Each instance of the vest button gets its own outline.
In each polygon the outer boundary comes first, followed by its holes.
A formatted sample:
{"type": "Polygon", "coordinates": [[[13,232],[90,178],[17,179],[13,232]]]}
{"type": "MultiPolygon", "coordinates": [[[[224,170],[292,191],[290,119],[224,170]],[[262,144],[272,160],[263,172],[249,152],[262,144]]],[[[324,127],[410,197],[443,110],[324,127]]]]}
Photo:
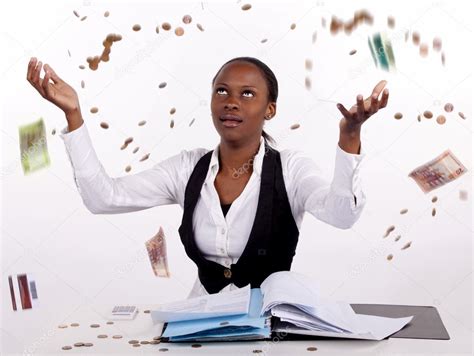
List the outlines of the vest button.
{"type": "Polygon", "coordinates": [[[232,271],[229,269],[227,267],[224,271],[224,276],[226,279],[230,279],[232,276],[232,271]]]}

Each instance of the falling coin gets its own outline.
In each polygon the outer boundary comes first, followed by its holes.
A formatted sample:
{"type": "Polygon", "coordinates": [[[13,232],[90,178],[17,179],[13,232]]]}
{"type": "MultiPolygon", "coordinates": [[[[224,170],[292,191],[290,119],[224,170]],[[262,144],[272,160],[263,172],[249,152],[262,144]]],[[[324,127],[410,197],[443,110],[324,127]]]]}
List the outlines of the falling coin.
{"type": "Polygon", "coordinates": [[[93,343],[84,343],[84,346],[87,347],[92,347],[93,345],[93,343]]]}
{"type": "Polygon", "coordinates": [[[317,31],[313,32],[312,37],[312,44],[314,44],[316,42],[317,38],[317,32],[315,32],[317,31]]]}
{"type": "Polygon", "coordinates": [[[173,118],[170,122],[170,128],[173,128],[174,126],[174,122],[173,118]]]}
{"type": "Polygon", "coordinates": [[[435,195],[432,199],[432,203],[436,203],[438,199],[437,195],[436,197],[435,195]]]}
{"type": "MultiPolygon", "coordinates": [[[[142,312],[149,314],[150,312],[150,310],[145,310],[142,312]]],[[[147,158],[148,158],[148,157],[147,156],[147,158]]]]}
{"type": "Polygon", "coordinates": [[[399,239],[400,241],[401,235],[397,235],[397,236],[394,241],[397,242],[399,239]]]}
{"type": "Polygon", "coordinates": [[[389,28],[394,28],[395,26],[395,18],[391,16],[390,15],[387,19],[387,24],[389,28]]]}
{"type": "Polygon", "coordinates": [[[104,17],[108,17],[110,14],[110,12],[109,11],[105,11],[104,16],[104,17]]]}
{"type": "Polygon", "coordinates": [[[149,344],[156,345],[162,343],[158,340],[153,340],[149,342],[151,343],[149,344]]]}
{"type": "Polygon", "coordinates": [[[201,32],[205,30],[204,29],[202,25],[198,23],[199,24],[196,24],[197,27],[201,32]]]}
{"type": "Polygon", "coordinates": [[[177,27],[175,30],[175,34],[178,36],[182,36],[184,33],[184,29],[181,27],[177,27]]]}
{"type": "Polygon", "coordinates": [[[453,104],[449,103],[446,103],[444,107],[444,110],[449,113],[450,112],[452,112],[454,108],[453,104]]]}
{"type": "Polygon", "coordinates": [[[144,340],[146,341],[141,341],[140,344],[145,345],[149,344],[149,341],[144,340]]]}
{"type": "Polygon", "coordinates": [[[84,343],[82,342],[78,342],[73,345],[76,347],[80,347],[84,346],[84,343]]]}
{"type": "Polygon", "coordinates": [[[388,259],[389,261],[393,259],[393,255],[391,254],[390,253],[387,257],[387,261],[388,259]]]}
{"type": "Polygon", "coordinates": [[[122,339],[122,335],[113,335],[112,338],[115,339],[122,339]]]}
{"type": "Polygon", "coordinates": [[[247,11],[247,10],[251,9],[251,4],[246,4],[241,7],[241,8],[243,11],[247,11]]]}
{"type": "Polygon", "coordinates": [[[78,327],[79,325],[79,323],[73,323],[69,325],[72,327],[78,327]]]}
{"type": "Polygon", "coordinates": [[[125,172],[127,172],[127,173],[131,171],[131,166],[129,165],[125,167],[125,172]]]}
{"type": "Polygon", "coordinates": [[[306,59],[305,62],[305,66],[306,70],[311,71],[313,67],[313,63],[311,59],[306,59]]]}
{"type": "Polygon", "coordinates": [[[434,38],[433,41],[433,49],[437,51],[440,51],[442,46],[442,42],[440,38],[434,38]]]}
{"type": "Polygon", "coordinates": [[[98,112],[98,108],[96,107],[92,107],[90,110],[90,112],[94,114],[98,112]]]}
{"type": "Polygon", "coordinates": [[[165,82],[163,82],[159,84],[159,88],[161,89],[166,87],[167,85],[167,83],[165,82]]]}
{"type": "Polygon", "coordinates": [[[73,13],[75,16],[79,18],[80,17],[79,13],[75,10],[74,9],[73,13]]]}
{"type": "Polygon", "coordinates": [[[291,30],[294,30],[296,28],[296,24],[294,23],[292,23],[290,27],[291,30]]]}
{"type": "Polygon", "coordinates": [[[350,56],[351,54],[351,56],[355,54],[357,51],[356,49],[352,49],[349,53],[350,56]]]}
{"type": "Polygon", "coordinates": [[[269,40],[265,38],[261,40],[261,43],[265,43],[269,40]]]}
{"type": "Polygon", "coordinates": [[[251,351],[254,353],[263,353],[263,351],[261,350],[257,349],[255,350],[251,351]]]}
{"type": "Polygon", "coordinates": [[[462,201],[467,201],[468,199],[468,192],[465,190],[460,190],[459,193],[459,199],[462,201]]]}
{"type": "Polygon", "coordinates": [[[421,122],[421,115],[418,115],[417,118],[418,122],[421,122]]]}
{"type": "Polygon", "coordinates": [[[412,40],[415,45],[419,45],[420,41],[420,36],[418,32],[413,32],[412,35],[412,40]]]}
{"type": "Polygon", "coordinates": [[[465,113],[459,112],[458,114],[461,118],[465,120],[466,118],[464,114],[465,113]]]}
{"type": "Polygon", "coordinates": [[[189,126],[189,127],[192,126],[193,122],[194,124],[195,118],[194,118],[190,121],[189,126]]]}
{"type": "Polygon", "coordinates": [[[85,16],[80,19],[82,21],[83,21],[87,19],[87,16],[85,16]]]}
{"type": "Polygon", "coordinates": [[[298,129],[300,126],[300,124],[293,124],[291,127],[290,125],[290,129],[293,130],[298,129]]]}
{"type": "Polygon", "coordinates": [[[140,342],[137,340],[131,340],[127,343],[134,345],[132,344],[137,344],[140,342]]]}
{"type": "Polygon", "coordinates": [[[154,339],[152,340],[159,341],[161,340],[161,336],[157,336],[152,338],[154,339]]]}
{"type": "Polygon", "coordinates": [[[85,88],[85,84],[84,80],[81,80],[81,88],[85,88]]]}
{"type": "Polygon", "coordinates": [[[115,323],[113,321],[109,321],[105,324],[109,325],[113,325],[115,323]]]}
{"type": "Polygon", "coordinates": [[[192,17],[190,15],[187,15],[183,16],[182,20],[184,24],[190,24],[192,21],[192,17]]]}
{"type": "Polygon", "coordinates": [[[427,44],[423,43],[422,43],[419,48],[419,52],[421,57],[426,57],[428,56],[429,48],[427,44]]]}
{"type": "Polygon", "coordinates": [[[108,335],[102,334],[101,334],[97,336],[98,338],[103,339],[108,338],[108,335]]]}
{"type": "Polygon", "coordinates": [[[388,236],[391,232],[395,230],[395,226],[393,225],[392,225],[388,227],[385,233],[384,238],[388,236]]]}
{"type": "Polygon", "coordinates": [[[318,349],[315,347],[309,347],[308,346],[307,351],[315,351],[318,349]]]}
{"type": "Polygon", "coordinates": [[[146,124],[146,120],[143,120],[139,122],[138,125],[139,126],[144,126],[146,124]]]}
{"type": "Polygon", "coordinates": [[[135,24],[135,26],[134,24],[132,28],[133,30],[134,31],[139,31],[141,30],[141,26],[139,24],[135,24]]]}
{"type": "Polygon", "coordinates": [[[310,77],[306,77],[305,80],[305,85],[306,89],[310,90],[312,85],[311,80],[311,78],[310,77]]]}
{"type": "Polygon", "coordinates": [[[85,70],[85,66],[83,65],[79,65],[79,69],[83,70],[84,68],[85,70]]]}
{"type": "Polygon", "coordinates": [[[432,211],[432,216],[434,217],[436,214],[436,208],[433,208],[432,211]]]}
{"type": "Polygon", "coordinates": [[[171,108],[169,113],[172,115],[176,112],[176,110],[173,106],[173,108],[171,108]]]}
{"type": "Polygon", "coordinates": [[[423,115],[425,118],[430,119],[433,117],[433,113],[432,112],[427,110],[428,111],[424,111],[423,115]]]}
{"type": "Polygon", "coordinates": [[[155,30],[158,35],[159,31],[159,26],[160,25],[156,26],[155,30]]]}
{"type": "Polygon", "coordinates": [[[100,326],[100,324],[91,324],[90,327],[93,328],[99,328],[100,326]]]}
{"type": "Polygon", "coordinates": [[[445,55],[443,51],[441,54],[441,61],[444,67],[445,63],[445,55]]]}
{"type": "Polygon", "coordinates": [[[398,112],[394,114],[394,118],[398,120],[402,119],[403,115],[402,113],[398,112]]]}
{"type": "Polygon", "coordinates": [[[446,122],[446,117],[443,115],[439,115],[436,120],[437,123],[441,125],[445,124],[446,122]]]}
{"type": "Polygon", "coordinates": [[[412,242],[411,241],[407,243],[400,249],[403,250],[404,250],[410,247],[412,242]]]}
{"type": "Polygon", "coordinates": [[[199,348],[203,346],[200,344],[192,344],[191,347],[194,348],[199,348]]]}
{"type": "Polygon", "coordinates": [[[104,122],[101,122],[100,125],[103,129],[108,129],[109,127],[108,123],[104,122]]]}
{"type": "Polygon", "coordinates": [[[139,344],[134,344],[131,346],[136,347],[141,347],[141,345],[139,344]]]}
{"type": "Polygon", "coordinates": [[[132,153],[135,154],[139,149],[139,147],[136,147],[133,151],[132,153]]]}
{"type": "Polygon", "coordinates": [[[70,346],[64,346],[63,345],[62,350],[70,350],[73,348],[70,346]]]}
{"type": "Polygon", "coordinates": [[[165,22],[163,23],[162,24],[162,29],[166,31],[169,31],[171,28],[171,24],[167,23],[169,22],[165,22]]]}
{"type": "Polygon", "coordinates": [[[402,215],[407,213],[408,211],[408,209],[403,209],[400,211],[400,215],[401,213],[402,215]]]}
{"type": "Polygon", "coordinates": [[[124,144],[129,145],[132,141],[133,143],[133,137],[128,137],[124,142],[124,144]]]}
{"type": "Polygon", "coordinates": [[[58,328],[64,329],[68,327],[68,325],[62,324],[57,326],[59,327],[58,328]]]}
{"type": "Polygon", "coordinates": [[[162,352],[167,352],[168,350],[168,348],[160,348],[159,351],[162,352]]]}

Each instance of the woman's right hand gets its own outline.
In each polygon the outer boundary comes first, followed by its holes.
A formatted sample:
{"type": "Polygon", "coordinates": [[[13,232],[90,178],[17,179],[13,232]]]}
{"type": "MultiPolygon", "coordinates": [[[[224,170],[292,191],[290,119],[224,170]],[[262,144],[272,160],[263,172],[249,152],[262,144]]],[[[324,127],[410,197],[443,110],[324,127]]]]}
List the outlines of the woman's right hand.
{"type": "Polygon", "coordinates": [[[40,78],[42,66],[42,62],[33,57],[28,64],[27,79],[30,83],[41,95],[41,96],[54,104],[62,110],[63,110],[66,115],[79,111],[79,100],[76,91],[68,84],[61,79],[48,64],[44,64],[45,78],[40,78]],[[52,84],[50,81],[51,78],[52,84]]]}

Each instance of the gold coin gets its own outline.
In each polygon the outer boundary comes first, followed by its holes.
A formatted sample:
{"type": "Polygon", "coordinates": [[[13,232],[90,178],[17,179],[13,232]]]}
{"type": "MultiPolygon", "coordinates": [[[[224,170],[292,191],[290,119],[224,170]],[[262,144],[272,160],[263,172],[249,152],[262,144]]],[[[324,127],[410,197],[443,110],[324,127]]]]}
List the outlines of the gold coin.
{"type": "Polygon", "coordinates": [[[444,107],[444,110],[449,113],[450,112],[452,112],[454,108],[453,104],[449,103],[446,103],[444,107]]]}
{"type": "Polygon", "coordinates": [[[94,114],[98,112],[100,110],[96,107],[92,107],[90,110],[90,112],[94,114]]]}
{"type": "Polygon", "coordinates": [[[424,111],[423,115],[425,118],[430,119],[433,117],[433,113],[432,112],[427,110],[428,111],[424,111]]]}
{"type": "Polygon", "coordinates": [[[418,32],[413,32],[412,35],[412,40],[415,45],[419,45],[420,41],[420,36],[418,32]]]}
{"type": "Polygon", "coordinates": [[[166,31],[169,31],[171,28],[171,24],[167,23],[169,22],[165,22],[163,23],[162,24],[162,29],[166,31]]]}
{"type": "Polygon", "coordinates": [[[428,56],[429,48],[427,44],[423,43],[422,43],[419,48],[419,52],[421,57],[426,57],[428,56]]]}
{"type": "Polygon", "coordinates": [[[388,259],[389,261],[393,259],[393,255],[391,254],[390,253],[387,257],[387,261],[388,259]]]}
{"type": "Polygon", "coordinates": [[[313,63],[311,59],[306,59],[305,62],[305,66],[306,70],[311,71],[313,67],[313,63]]]}
{"type": "Polygon", "coordinates": [[[468,199],[468,192],[465,190],[460,190],[459,193],[459,199],[462,201],[467,201],[468,199]]]}
{"type": "Polygon", "coordinates": [[[173,108],[171,108],[169,113],[172,115],[176,112],[176,110],[173,106],[173,108]]]}
{"type": "Polygon", "coordinates": [[[434,217],[436,214],[436,208],[433,208],[432,211],[432,216],[434,217]]]}
{"type": "Polygon", "coordinates": [[[129,145],[132,141],[133,143],[133,137],[129,137],[123,142],[127,145],[129,145]]]}
{"type": "Polygon", "coordinates": [[[112,338],[115,339],[121,339],[122,337],[122,335],[113,335],[112,338]]]}
{"type": "Polygon", "coordinates": [[[166,87],[167,85],[167,83],[165,82],[161,82],[163,83],[160,83],[158,87],[161,89],[166,87]]]}
{"type": "Polygon", "coordinates": [[[204,29],[202,25],[198,23],[197,25],[196,25],[198,29],[202,32],[204,31],[204,29]]]}
{"type": "Polygon", "coordinates": [[[115,323],[113,321],[109,321],[105,324],[109,325],[113,325],[115,323]]]}
{"type": "Polygon", "coordinates": [[[241,8],[243,11],[247,11],[247,10],[251,9],[251,4],[246,4],[241,7],[241,8]]]}
{"type": "Polygon", "coordinates": [[[306,77],[305,80],[305,85],[306,89],[310,90],[312,85],[311,80],[311,78],[310,77],[306,77]]]}
{"type": "Polygon", "coordinates": [[[73,323],[69,325],[72,327],[78,327],[79,325],[79,323],[73,323]]]}
{"type": "Polygon", "coordinates": [[[68,327],[68,325],[62,324],[57,326],[59,327],[58,328],[64,329],[68,327]]]}
{"type": "Polygon", "coordinates": [[[108,129],[109,127],[108,123],[104,122],[101,122],[100,125],[103,129],[108,129]]]}
{"type": "Polygon", "coordinates": [[[73,348],[70,346],[64,346],[63,345],[62,350],[70,350],[73,348]]]}
{"type": "Polygon", "coordinates": [[[189,15],[184,15],[182,19],[183,23],[186,24],[190,24],[192,21],[192,17],[189,15]]]}
{"type": "Polygon", "coordinates": [[[84,346],[87,347],[92,347],[93,345],[93,343],[84,343],[84,346]]]}
{"type": "Polygon", "coordinates": [[[174,126],[174,120],[171,120],[170,124],[170,128],[173,128],[174,126]]]}
{"type": "Polygon", "coordinates": [[[90,327],[92,328],[96,328],[100,327],[100,324],[91,324],[90,327]]]}
{"type": "Polygon", "coordinates": [[[395,26],[395,18],[391,16],[390,15],[387,19],[387,24],[389,28],[394,28],[395,26]]]}
{"type": "Polygon", "coordinates": [[[437,51],[440,51],[442,46],[442,42],[440,38],[435,37],[433,40],[433,49],[437,51]]]}
{"type": "Polygon", "coordinates": [[[131,340],[127,343],[134,345],[132,344],[137,344],[140,342],[137,340],[131,340]]]}
{"type": "Polygon", "coordinates": [[[108,338],[108,335],[102,334],[101,334],[97,336],[98,338],[103,339],[108,338]]]}
{"type": "Polygon", "coordinates": [[[131,346],[136,347],[141,347],[141,345],[139,344],[134,344],[131,346]]]}
{"type": "Polygon", "coordinates": [[[143,341],[141,341],[140,344],[145,345],[149,344],[150,342],[145,340],[143,341]]]}
{"type": "Polygon", "coordinates": [[[300,126],[300,124],[294,124],[290,126],[290,129],[293,130],[298,129],[300,126]]]}
{"type": "Polygon", "coordinates": [[[407,213],[408,211],[408,209],[404,208],[406,209],[402,209],[400,212],[401,215],[402,213],[402,215],[407,213]]]}
{"type": "Polygon", "coordinates": [[[203,346],[200,344],[192,344],[191,347],[194,348],[199,348],[203,346]]]}
{"type": "Polygon", "coordinates": [[[401,235],[398,235],[395,239],[394,241],[397,242],[399,239],[400,241],[401,235]]]}
{"type": "Polygon", "coordinates": [[[411,241],[407,243],[400,249],[403,250],[404,250],[410,247],[412,242],[411,241]]]}
{"type": "Polygon", "coordinates": [[[85,70],[85,66],[83,65],[79,65],[79,69],[83,70],[84,68],[85,70]]]}
{"type": "Polygon", "coordinates": [[[108,17],[110,14],[110,12],[109,11],[105,11],[104,16],[104,17],[108,17]]]}
{"type": "Polygon", "coordinates": [[[129,165],[128,164],[125,168],[125,172],[127,172],[127,173],[131,171],[132,167],[129,165]]]}
{"type": "Polygon", "coordinates": [[[184,33],[184,29],[181,27],[177,27],[175,30],[175,34],[178,36],[182,36],[184,33]]]}
{"type": "Polygon", "coordinates": [[[139,126],[144,126],[146,124],[146,120],[143,120],[139,122],[138,125],[139,126]]]}
{"type": "Polygon", "coordinates": [[[151,343],[149,344],[155,345],[160,344],[160,341],[158,340],[153,340],[149,342],[151,343]]]}
{"type": "Polygon", "coordinates": [[[82,21],[83,21],[87,19],[87,16],[85,16],[80,19],[82,21]]]}
{"type": "Polygon", "coordinates": [[[458,114],[461,118],[465,120],[466,118],[464,114],[465,113],[459,112],[458,114]]]}
{"type": "Polygon", "coordinates": [[[394,118],[398,120],[400,120],[403,116],[403,114],[399,112],[398,112],[394,114],[394,118]]]}
{"type": "Polygon", "coordinates": [[[318,349],[315,347],[309,347],[308,346],[307,351],[315,351],[318,349]]]}
{"type": "Polygon", "coordinates": [[[139,149],[139,147],[136,147],[133,151],[132,153],[135,154],[139,149]]]}
{"type": "Polygon", "coordinates": [[[358,50],[354,49],[350,51],[349,54],[350,55],[354,55],[357,51],[358,50]]]}
{"type": "Polygon", "coordinates": [[[436,120],[438,124],[442,125],[446,123],[446,117],[443,115],[439,115],[436,120]]]}
{"type": "Polygon", "coordinates": [[[296,24],[294,23],[292,23],[290,27],[291,30],[294,30],[296,28],[296,24]]]}
{"type": "Polygon", "coordinates": [[[438,199],[437,195],[436,197],[435,195],[432,199],[432,203],[436,203],[438,199]]]}
{"type": "Polygon", "coordinates": [[[141,30],[141,26],[138,24],[136,24],[132,27],[133,31],[139,31],[141,30]]]}
{"type": "Polygon", "coordinates": [[[75,10],[74,9],[73,13],[75,16],[79,18],[80,17],[79,13],[75,10]]]}
{"type": "Polygon", "coordinates": [[[76,347],[80,347],[84,346],[84,343],[82,342],[78,342],[73,345],[76,347]]]}
{"type": "Polygon", "coordinates": [[[395,230],[395,226],[393,225],[392,225],[388,227],[386,231],[384,236],[382,237],[386,238],[391,232],[395,230]]]}
{"type": "MultiPolygon", "coordinates": [[[[144,314],[145,313],[149,314],[150,312],[150,310],[144,310],[144,314]]],[[[145,157],[145,156],[144,155],[144,157],[145,157]]],[[[147,156],[147,158],[148,158],[148,157],[147,156]]]]}

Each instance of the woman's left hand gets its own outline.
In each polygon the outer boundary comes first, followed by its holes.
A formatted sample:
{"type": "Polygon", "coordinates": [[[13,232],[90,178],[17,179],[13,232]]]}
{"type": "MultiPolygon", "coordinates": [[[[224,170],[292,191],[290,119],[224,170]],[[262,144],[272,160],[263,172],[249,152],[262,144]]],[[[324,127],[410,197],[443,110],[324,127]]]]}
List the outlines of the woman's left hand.
{"type": "Polygon", "coordinates": [[[374,88],[371,96],[364,100],[361,94],[357,95],[356,102],[358,102],[348,110],[341,104],[337,104],[337,108],[339,109],[343,116],[340,122],[340,128],[341,132],[349,132],[359,131],[362,124],[380,109],[386,107],[389,95],[388,89],[383,90],[387,83],[385,80],[381,80],[374,88]],[[379,97],[382,92],[381,100],[379,97]]]}

